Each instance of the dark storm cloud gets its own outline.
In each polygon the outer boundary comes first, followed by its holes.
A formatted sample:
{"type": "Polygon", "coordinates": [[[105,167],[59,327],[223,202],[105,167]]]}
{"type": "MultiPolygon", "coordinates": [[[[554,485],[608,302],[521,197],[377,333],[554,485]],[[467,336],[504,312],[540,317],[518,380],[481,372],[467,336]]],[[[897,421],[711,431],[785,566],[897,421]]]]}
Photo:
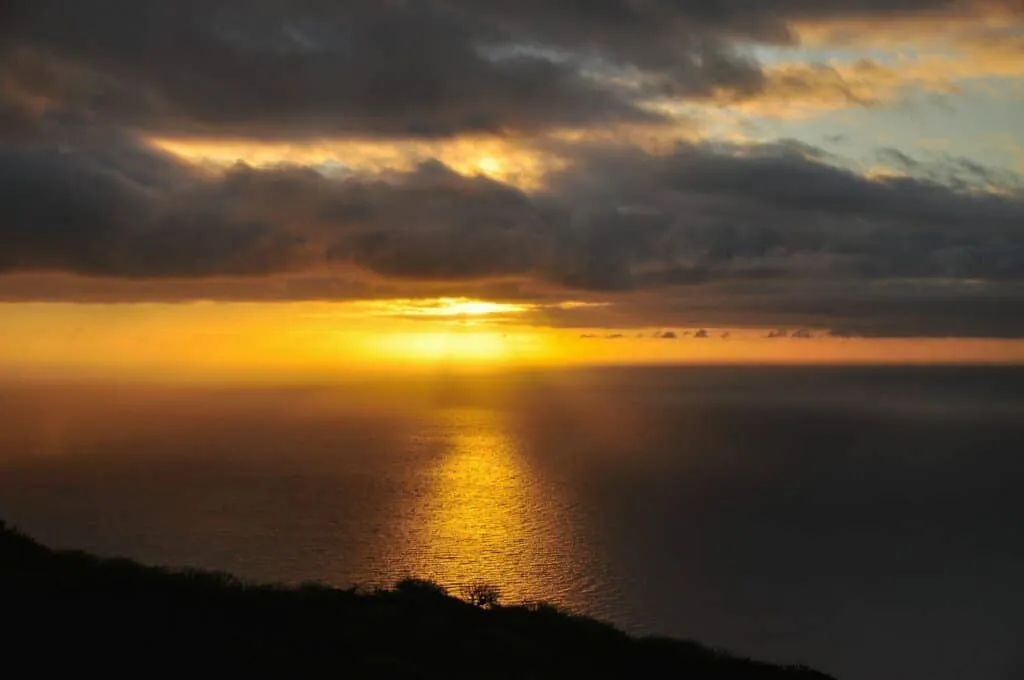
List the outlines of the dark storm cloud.
{"type": "Polygon", "coordinates": [[[986,285],[972,284],[957,286],[943,285],[889,288],[835,294],[821,293],[810,298],[805,291],[795,299],[780,297],[769,304],[780,312],[807,320],[812,319],[822,328],[829,328],[835,335],[871,337],[913,337],[922,335],[940,337],[993,337],[1016,338],[1024,337],[1024,290],[1018,282],[986,285]]]}
{"type": "Polygon", "coordinates": [[[530,194],[486,178],[461,176],[438,162],[424,163],[412,172],[375,176],[332,176],[299,166],[260,170],[241,165],[215,176],[182,165],[123,136],[96,135],[86,131],[57,140],[0,145],[0,194],[6,215],[0,226],[0,270],[58,270],[123,277],[249,275],[338,266],[356,267],[393,279],[450,281],[525,276],[581,290],[618,291],[705,283],[716,280],[937,278],[1001,280],[1024,279],[1024,194],[980,193],[912,177],[868,178],[825,162],[805,147],[786,144],[745,147],[682,145],[672,155],[654,156],[629,147],[579,149],[574,167],[553,178],[543,192],[530,194]]]}
{"type": "Polygon", "coordinates": [[[165,2],[130,0],[44,0],[16,15],[15,27],[7,31],[0,67],[7,102],[33,98],[46,101],[50,110],[140,129],[174,133],[274,137],[383,134],[406,136],[437,136],[469,131],[531,130],[546,125],[580,125],[609,120],[656,121],[655,115],[640,110],[613,88],[598,86],[574,65],[528,51],[489,52],[487,48],[504,44],[503,29],[459,8],[446,8],[443,3],[363,2],[236,2],[232,0],[165,2]]]}
{"type": "Polygon", "coordinates": [[[550,190],[575,206],[569,231],[579,271],[570,271],[569,282],[596,288],[619,288],[706,282],[713,279],[949,277],[954,278],[1015,279],[1024,275],[1024,190],[999,194],[965,190],[932,180],[907,177],[866,177],[831,164],[819,153],[801,145],[783,143],[748,147],[720,145],[680,145],[674,154],[653,156],[634,149],[596,148],[583,152],[573,169],[552,180],[550,190]]]}
{"type": "Polygon", "coordinates": [[[11,101],[0,101],[0,139],[9,136],[13,137],[32,134],[36,126],[36,114],[22,103],[11,101]]]}
{"type": "Polygon", "coordinates": [[[531,271],[543,255],[546,240],[529,199],[517,190],[482,178],[465,178],[436,163],[425,164],[414,172],[379,179],[332,179],[303,167],[260,171],[241,165],[216,178],[179,164],[166,155],[134,145],[121,137],[84,138],[55,144],[9,144],[0,146],[0,201],[5,207],[0,227],[0,271],[67,271],[81,274],[121,277],[186,277],[258,275],[334,265],[356,266],[382,275],[413,279],[471,279],[531,271]]]}
{"type": "Polygon", "coordinates": [[[696,286],[629,293],[620,298],[621,303],[609,308],[582,310],[562,310],[545,318],[555,326],[623,328],[699,323],[717,327],[775,327],[765,337],[789,338],[791,329],[804,329],[818,335],[831,331],[833,335],[853,337],[983,337],[1024,338],[1024,282],[972,282],[933,280],[864,281],[820,280],[813,282],[777,279],[769,281],[722,281],[696,286]]]}
{"type": "MultiPolygon", "coordinates": [[[[885,18],[983,6],[966,0],[773,0],[654,0],[642,3],[625,0],[530,0],[516,3],[493,0],[333,0],[40,0],[5,2],[0,29],[0,129],[22,129],[46,113],[165,133],[273,137],[352,135],[444,136],[467,131],[535,130],[549,126],[582,126],[609,121],[655,121],[658,117],[638,106],[638,101],[655,94],[700,98],[723,93],[736,97],[756,96],[766,80],[759,65],[742,55],[745,43],[791,41],[789,22],[800,19],[885,18]]],[[[1009,9],[1016,0],[994,0],[1009,9]]]]}
{"type": "Polygon", "coordinates": [[[198,178],[168,159],[147,152],[122,139],[104,138],[102,144],[77,149],[58,144],[0,146],[0,203],[5,207],[0,229],[0,270],[61,270],[79,273],[130,277],[195,276],[269,273],[284,268],[297,241],[286,228],[264,220],[233,219],[229,212],[178,199],[187,198],[198,178]]]}
{"type": "Polygon", "coordinates": [[[1024,289],[1017,283],[953,286],[936,283],[874,288],[856,288],[852,291],[835,290],[780,292],[756,303],[751,311],[761,318],[787,318],[797,323],[814,324],[819,332],[828,328],[833,335],[853,337],[985,337],[1024,338],[1024,289]]]}
{"type": "MultiPolygon", "coordinates": [[[[765,338],[787,338],[801,329],[814,336],[863,337],[926,337],[1024,338],[1024,282],[973,282],[930,280],[874,281],[817,280],[812,282],[776,279],[755,281],[717,281],[701,285],[613,294],[607,298],[614,304],[602,308],[550,309],[530,323],[560,328],[595,328],[618,329],[623,333],[641,328],[702,325],[719,328],[775,328],[759,335],[765,338]]],[[[690,330],[678,334],[681,339],[692,335],[690,330]]]]}
{"type": "Polygon", "coordinates": [[[750,44],[792,44],[796,40],[791,25],[796,21],[888,20],[949,14],[964,17],[995,10],[1019,11],[1018,0],[777,0],[570,0],[526,0],[514,3],[497,0],[484,0],[472,3],[479,13],[494,18],[515,39],[528,44],[554,45],[573,53],[590,54],[609,64],[633,68],[656,93],[699,98],[719,89],[737,97],[754,96],[765,86],[765,76],[757,63],[743,57],[738,47],[750,44]]]}
{"type": "MultiPolygon", "coordinates": [[[[883,22],[898,17],[928,16],[942,13],[963,16],[997,9],[1012,10],[1018,7],[1017,0],[652,0],[642,2],[631,0],[524,0],[514,3],[497,0],[468,0],[464,2],[447,2],[448,6],[473,7],[473,11],[490,18],[527,43],[555,44],[574,49],[591,49],[616,60],[656,71],[680,73],[691,65],[689,58],[703,50],[730,40],[781,43],[792,42],[791,22],[803,20],[877,19],[883,22]]],[[[727,60],[712,64],[711,72],[718,68],[731,71],[743,62],[727,60]]],[[[706,56],[720,57],[720,53],[713,51],[706,56]]]]}

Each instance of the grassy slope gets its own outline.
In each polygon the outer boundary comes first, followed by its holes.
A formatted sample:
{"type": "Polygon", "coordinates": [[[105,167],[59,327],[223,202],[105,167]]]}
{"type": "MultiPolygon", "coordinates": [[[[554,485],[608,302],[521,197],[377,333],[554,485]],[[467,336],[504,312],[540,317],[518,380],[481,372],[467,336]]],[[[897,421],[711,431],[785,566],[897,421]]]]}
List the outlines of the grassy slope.
{"type": "Polygon", "coordinates": [[[213,669],[301,677],[317,674],[354,678],[372,677],[403,678],[464,677],[523,678],[564,677],[661,677],[769,680],[828,680],[828,676],[807,669],[778,667],[737,658],[692,643],[656,638],[632,638],[604,623],[563,613],[545,605],[480,608],[448,596],[428,582],[406,582],[389,591],[359,593],[318,586],[291,588],[246,585],[225,574],[144,567],[126,559],[103,560],[81,552],[55,552],[0,523],[0,615],[9,624],[0,639],[0,654],[8,669],[27,660],[36,673],[57,669],[149,676],[174,670],[200,676],[213,669]]]}

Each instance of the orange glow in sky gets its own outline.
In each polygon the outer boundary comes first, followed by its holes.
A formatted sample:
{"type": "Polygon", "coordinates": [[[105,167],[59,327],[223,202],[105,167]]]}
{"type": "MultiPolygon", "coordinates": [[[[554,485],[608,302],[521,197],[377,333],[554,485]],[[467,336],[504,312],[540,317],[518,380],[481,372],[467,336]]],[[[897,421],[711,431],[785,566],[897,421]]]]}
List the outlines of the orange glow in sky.
{"type": "Polygon", "coordinates": [[[1024,341],[989,339],[878,339],[829,337],[823,333],[813,338],[766,338],[766,328],[710,329],[706,339],[680,333],[676,339],[662,339],[660,329],[634,329],[622,332],[557,328],[530,324],[530,306],[459,298],[420,301],[406,300],[342,303],[262,303],[116,304],[14,303],[4,305],[5,332],[0,337],[0,370],[27,375],[114,375],[158,379],[268,379],[294,377],[322,379],[337,371],[405,369],[442,366],[465,367],[566,366],[588,364],[667,363],[739,363],[955,362],[1024,363],[1024,341]]]}
{"type": "Polygon", "coordinates": [[[155,137],[149,140],[150,144],[187,162],[222,167],[241,162],[257,167],[291,164],[373,173],[388,171],[407,171],[426,161],[440,161],[457,173],[467,176],[481,176],[513,185],[523,189],[531,189],[541,185],[544,174],[565,166],[565,162],[553,153],[541,150],[524,140],[508,139],[491,136],[481,137],[464,136],[454,139],[439,141],[390,141],[384,142],[330,139],[297,143],[283,143],[252,140],[202,139],[155,137]]]}

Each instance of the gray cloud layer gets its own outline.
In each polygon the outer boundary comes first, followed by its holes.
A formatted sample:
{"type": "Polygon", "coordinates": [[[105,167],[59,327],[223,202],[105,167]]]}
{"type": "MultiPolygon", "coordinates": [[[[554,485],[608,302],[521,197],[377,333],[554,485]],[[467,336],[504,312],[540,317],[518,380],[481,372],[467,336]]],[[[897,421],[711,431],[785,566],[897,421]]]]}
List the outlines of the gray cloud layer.
{"type": "Polygon", "coordinates": [[[638,103],[653,94],[703,98],[718,90],[739,97],[756,95],[765,84],[760,66],[741,53],[747,42],[790,42],[789,22],[796,19],[911,15],[995,5],[1010,8],[1016,0],[826,0],[650,0],[528,0],[516,3],[495,0],[180,0],[8,0],[0,36],[0,130],[21,131],[46,113],[169,133],[288,137],[334,134],[436,136],[468,131],[533,130],[549,126],[576,126],[608,121],[650,121],[658,119],[638,103]],[[631,86],[611,76],[631,75],[631,86]]]}
{"type": "Polygon", "coordinates": [[[879,278],[892,277],[1018,278],[1024,275],[1024,192],[1000,194],[950,186],[926,178],[894,177],[870,179],[827,163],[816,149],[786,143],[748,147],[681,145],[672,155],[654,156],[632,149],[595,149],[583,153],[578,165],[553,183],[561,194],[592,202],[598,208],[584,219],[582,250],[588,254],[583,280],[594,286],[690,282],[722,277],[753,278],[839,276],[879,278]]]}
{"type": "Polygon", "coordinates": [[[82,138],[53,143],[0,145],[0,196],[6,215],[0,226],[0,268],[7,270],[65,270],[90,275],[172,277],[262,274],[337,264],[354,265],[390,278],[450,280],[533,275],[574,289],[619,290],[726,279],[773,278],[954,278],[1017,279],[1024,276],[1024,197],[957,189],[928,180],[905,177],[870,179],[826,163],[801,146],[783,144],[748,147],[680,145],[673,155],[651,155],[629,147],[582,147],[572,168],[553,178],[544,192],[532,195],[483,177],[464,177],[433,161],[412,172],[378,177],[333,177],[299,166],[259,170],[242,165],[213,178],[121,137],[82,138]]]}

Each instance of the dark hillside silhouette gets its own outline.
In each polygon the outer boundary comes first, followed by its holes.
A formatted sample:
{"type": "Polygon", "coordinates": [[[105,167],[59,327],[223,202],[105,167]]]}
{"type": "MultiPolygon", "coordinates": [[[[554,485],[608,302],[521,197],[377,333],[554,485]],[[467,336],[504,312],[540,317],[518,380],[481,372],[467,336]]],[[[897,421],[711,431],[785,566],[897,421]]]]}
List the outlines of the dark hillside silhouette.
{"type": "Polygon", "coordinates": [[[364,593],[318,585],[294,587],[250,585],[224,573],[146,567],[126,559],[101,559],[82,552],[54,552],[0,522],[0,599],[6,631],[0,643],[6,668],[23,670],[10,676],[43,675],[54,670],[146,677],[174,670],[199,677],[210,671],[307,678],[315,673],[342,678],[461,678],[670,677],[701,679],[830,680],[826,675],[804,668],[776,666],[742,659],[689,642],[655,638],[634,638],[598,621],[565,613],[548,604],[499,606],[497,589],[479,586],[473,591],[478,606],[448,595],[441,587],[427,581],[407,580],[392,589],[364,593]]]}

